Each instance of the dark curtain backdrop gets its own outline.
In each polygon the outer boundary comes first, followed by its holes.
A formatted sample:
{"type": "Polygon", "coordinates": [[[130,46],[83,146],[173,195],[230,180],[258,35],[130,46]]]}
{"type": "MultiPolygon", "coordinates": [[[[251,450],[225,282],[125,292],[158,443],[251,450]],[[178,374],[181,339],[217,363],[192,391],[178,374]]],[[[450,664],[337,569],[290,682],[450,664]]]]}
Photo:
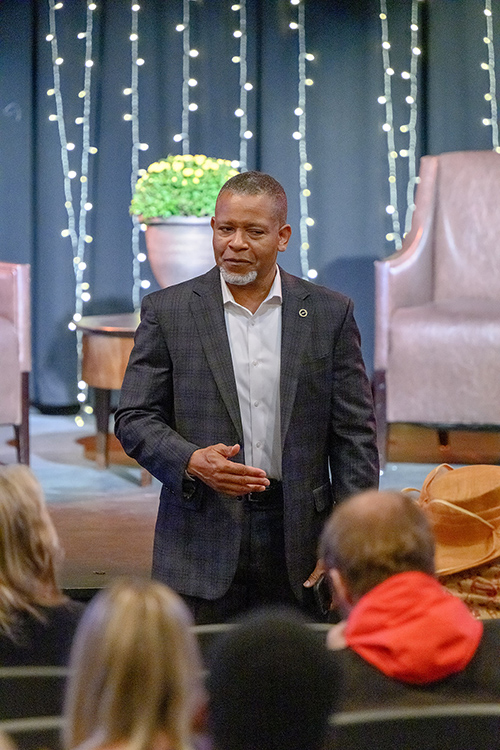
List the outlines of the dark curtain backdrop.
{"type": "MultiPolygon", "coordinates": [[[[368,370],[372,367],[373,335],[373,260],[391,253],[395,246],[384,238],[393,226],[385,210],[389,197],[386,137],[381,128],[386,115],[377,98],[384,91],[379,0],[304,0],[307,47],[316,57],[306,68],[315,85],[307,88],[307,150],[313,169],[309,174],[309,210],[316,223],[310,230],[310,265],[318,270],[317,282],[347,293],[354,298],[368,370]]],[[[0,5],[0,260],[32,263],[33,295],[33,352],[32,401],[44,410],[76,405],[76,337],[67,327],[75,308],[72,243],[60,235],[67,225],[57,124],[47,120],[55,101],[45,93],[53,86],[50,45],[45,39],[48,29],[48,0],[1,0],[0,5]]],[[[95,238],[88,251],[86,278],[93,294],[84,315],[132,310],[132,264],[130,202],[131,125],[122,118],[130,109],[130,99],[121,93],[130,83],[130,0],[99,0],[94,17],[91,141],[100,150],[90,159],[89,198],[95,208],[89,213],[87,231],[95,238]]],[[[488,75],[480,66],[487,58],[483,0],[428,0],[419,4],[423,51],[419,63],[418,155],[465,149],[491,149],[491,130],[480,122],[490,114],[483,95],[488,91],[488,75]]],[[[296,127],[298,33],[288,27],[298,11],[288,0],[247,0],[248,32],[248,79],[255,85],[248,97],[249,127],[255,135],[249,143],[248,167],[270,172],[282,182],[289,196],[293,240],[281,260],[285,269],[300,275],[299,244],[298,144],[291,136],[296,127]]],[[[191,151],[233,159],[239,157],[238,121],[233,114],[239,102],[238,69],[230,60],[239,50],[233,34],[239,22],[229,0],[191,0],[191,45],[201,52],[192,63],[192,74],[200,81],[193,95],[200,108],[190,119],[191,151]]],[[[141,155],[141,167],[181,148],[171,138],[181,130],[182,38],[174,26],[182,20],[182,0],[140,0],[139,53],[146,61],[139,74],[141,140],[150,146],[141,155]]],[[[60,69],[68,138],[78,146],[70,160],[78,171],[82,129],[73,122],[82,112],[82,100],[77,97],[83,82],[84,43],[76,35],[85,28],[86,0],[67,0],[57,16],[59,49],[64,62],[60,69]]],[[[409,89],[399,74],[409,66],[411,0],[387,0],[396,126],[407,122],[409,107],[403,100],[409,89]]],[[[406,184],[404,159],[398,159],[399,210],[404,219],[406,184]]],[[[406,147],[407,139],[397,131],[397,149],[406,147]]],[[[75,207],[79,205],[78,180],[73,181],[75,207]]],[[[495,30],[500,34],[500,12],[496,3],[495,30]]]]}

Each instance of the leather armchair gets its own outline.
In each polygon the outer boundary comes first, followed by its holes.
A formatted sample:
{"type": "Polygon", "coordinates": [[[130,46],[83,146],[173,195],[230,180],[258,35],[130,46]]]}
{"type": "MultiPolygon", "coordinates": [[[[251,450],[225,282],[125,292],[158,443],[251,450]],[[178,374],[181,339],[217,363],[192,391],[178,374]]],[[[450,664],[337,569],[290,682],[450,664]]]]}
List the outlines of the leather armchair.
{"type": "Polygon", "coordinates": [[[412,226],[399,252],[375,263],[375,357],[374,392],[382,466],[385,462],[388,423],[402,422],[435,426],[440,432],[441,443],[445,443],[448,428],[500,426],[500,214],[498,206],[500,191],[500,154],[493,151],[470,151],[422,157],[412,226]]]}
{"type": "Polygon", "coordinates": [[[31,369],[30,269],[30,265],[0,262],[0,350],[1,354],[0,367],[0,425],[14,425],[17,444],[17,456],[20,463],[29,464],[29,373],[31,369]]]}

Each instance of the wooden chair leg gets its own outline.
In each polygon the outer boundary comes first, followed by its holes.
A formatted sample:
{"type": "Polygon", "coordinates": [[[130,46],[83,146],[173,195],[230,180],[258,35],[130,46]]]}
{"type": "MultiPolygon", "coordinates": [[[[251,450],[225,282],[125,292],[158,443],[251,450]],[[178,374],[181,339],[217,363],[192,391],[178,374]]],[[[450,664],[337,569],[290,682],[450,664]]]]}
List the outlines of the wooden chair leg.
{"type": "Polygon", "coordinates": [[[23,372],[21,384],[22,400],[22,406],[21,425],[14,425],[17,447],[17,454],[18,462],[26,465],[30,465],[30,442],[29,419],[29,372],[23,372]]]}
{"type": "Polygon", "coordinates": [[[99,467],[103,469],[108,467],[109,463],[109,424],[111,397],[111,393],[110,389],[94,388],[95,400],[95,407],[94,411],[95,415],[97,432],[96,437],[96,462],[99,467]]]}
{"type": "Polygon", "coordinates": [[[449,445],[449,431],[441,428],[437,430],[439,443],[441,447],[448,447],[449,445]]]}
{"type": "Polygon", "coordinates": [[[372,388],[377,429],[377,439],[379,454],[379,459],[380,469],[384,469],[387,462],[387,439],[388,435],[386,413],[386,384],[385,371],[376,371],[373,376],[372,384],[372,388]]]}

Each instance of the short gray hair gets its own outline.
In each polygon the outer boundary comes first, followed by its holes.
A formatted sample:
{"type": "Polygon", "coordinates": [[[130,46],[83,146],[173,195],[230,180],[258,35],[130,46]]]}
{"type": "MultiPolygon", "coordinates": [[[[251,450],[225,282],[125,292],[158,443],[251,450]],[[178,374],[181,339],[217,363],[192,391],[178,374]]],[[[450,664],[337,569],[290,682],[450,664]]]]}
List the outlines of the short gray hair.
{"type": "Polygon", "coordinates": [[[337,569],[354,597],[358,599],[377,585],[391,576],[401,572],[418,571],[433,575],[435,545],[431,526],[426,516],[410,497],[398,492],[370,490],[352,497],[336,507],[325,526],[319,542],[319,555],[329,569],[337,569]]]}
{"type": "Polygon", "coordinates": [[[225,192],[231,192],[237,194],[242,194],[255,195],[264,194],[269,196],[274,200],[276,208],[276,215],[281,226],[287,223],[287,199],[285,191],[281,184],[274,178],[268,174],[256,171],[248,171],[239,173],[228,180],[222,187],[219,193],[219,196],[225,192]]]}

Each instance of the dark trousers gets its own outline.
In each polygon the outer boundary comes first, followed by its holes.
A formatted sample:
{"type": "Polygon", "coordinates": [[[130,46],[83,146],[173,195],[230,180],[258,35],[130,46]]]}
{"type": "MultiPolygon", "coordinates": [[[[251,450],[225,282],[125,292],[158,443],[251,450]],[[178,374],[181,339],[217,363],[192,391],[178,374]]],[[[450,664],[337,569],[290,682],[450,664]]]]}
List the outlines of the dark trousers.
{"type": "MultiPolygon", "coordinates": [[[[183,596],[192,611],[196,624],[221,623],[232,619],[244,612],[254,608],[276,604],[287,605],[298,609],[300,605],[290,586],[285,556],[283,518],[283,501],[281,485],[267,493],[255,493],[251,498],[246,497],[241,500],[243,506],[242,537],[238,564],[235,576],[227,592],[220,599],[210,600],[189,596],[183,596]]],[[[306,601],[310,594],[310,605],[305,607],[309,616],[317,619],[311,590],[304,590],[306,601]]]]}

